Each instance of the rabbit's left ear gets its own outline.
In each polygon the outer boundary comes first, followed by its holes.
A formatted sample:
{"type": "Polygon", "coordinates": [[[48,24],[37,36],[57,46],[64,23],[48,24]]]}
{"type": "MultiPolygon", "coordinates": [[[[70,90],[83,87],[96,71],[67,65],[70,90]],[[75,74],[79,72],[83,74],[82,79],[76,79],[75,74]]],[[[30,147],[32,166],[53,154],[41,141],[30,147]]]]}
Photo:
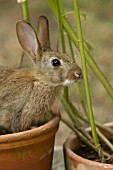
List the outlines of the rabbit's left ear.
{"type": "Polygon", "coordinates": [[[32,61],[35,66],[37,58],[38,58],[39,60],[41,52],[41,48],[40,43],[37,37],[35,32],[30,24],[23,20],[22,21],[18,21],[16,25],[16,30],[18,39],[20,43],[20,44],[22,47],[29,55],[32,60],[32,61]]]}
{"type": "Polygon", "coordinates": [[[45,51],[49,49],[50,49],[50,44],[49,29],[49,24],[48,19],[44,16],[40,16],[38,20],[39,35],[38,37],[41,44],[42,50],[45,51]]]}

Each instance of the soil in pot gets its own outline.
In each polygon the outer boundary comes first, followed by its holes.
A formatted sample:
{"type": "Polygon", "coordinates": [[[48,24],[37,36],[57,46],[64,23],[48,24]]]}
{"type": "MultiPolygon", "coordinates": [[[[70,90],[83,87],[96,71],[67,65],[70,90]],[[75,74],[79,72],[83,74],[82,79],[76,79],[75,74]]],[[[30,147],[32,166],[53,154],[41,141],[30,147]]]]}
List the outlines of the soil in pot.
{"type": "MultiPolygon", "coordinates": [[[[73,152],[80,156],[84,158],[92,161],[101,162],[100,158],[97,153],[96,151],[92,150],[92,148],[91,148],[84,143],[81,143],[80,146],[82,146],[75,151],[73,149],[73,152]]],[[[106,163],[109,164],[113,164],[113,152],[108,148],[110,147],[106,146],[106,144],[102,141],[100,141],[100,143],[104,151],[110,155],[111,156],[106,158],[106,163]]],[[[109,141],[112,143],[113,145],[113,141],[109,141]]]]}

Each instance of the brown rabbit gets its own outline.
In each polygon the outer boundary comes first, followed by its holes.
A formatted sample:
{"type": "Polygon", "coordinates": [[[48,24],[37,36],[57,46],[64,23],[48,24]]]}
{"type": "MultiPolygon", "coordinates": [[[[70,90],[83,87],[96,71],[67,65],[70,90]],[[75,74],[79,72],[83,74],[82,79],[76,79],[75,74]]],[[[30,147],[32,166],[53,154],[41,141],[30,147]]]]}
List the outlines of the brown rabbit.
{"type": "Polygon", "coordinates": [[[16,26],[17,36],[20,43],[22,47],[29,55],[34,65],[33,69],[9,69],[4,67],[0,67],[0,128],[3,133],[8,133],[6,132],[12,133],[26,130],[31,128],[32,125],[38,125],[39,123],[44,121],[50,117],[49,112],[57,94],[62,87],[71,83],[75,82],[80,79],[82,74],[81,69],[77,65],[77,64],[72,62],[67,54],[61,53],[51,50],[50,46],[48,21],[45,16],[41,16],[38,23],[39,27],[39,38],[37,38],[36,34],[30,24],[24,21],[18,21],[16,26]]]}

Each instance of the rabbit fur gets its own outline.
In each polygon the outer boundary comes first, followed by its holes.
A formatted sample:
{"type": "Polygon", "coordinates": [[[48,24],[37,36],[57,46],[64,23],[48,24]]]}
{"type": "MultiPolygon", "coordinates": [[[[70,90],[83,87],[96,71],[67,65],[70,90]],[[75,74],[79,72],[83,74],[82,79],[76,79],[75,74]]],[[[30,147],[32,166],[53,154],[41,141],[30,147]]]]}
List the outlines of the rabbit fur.
{"type": "Polygon", "coordinates": [[[23,131],[31,128],[31,126],[38,125],[46,120],[49,120],[51,117],[50,111],[56,96],[61,88],[66,85],[69,85],[74,82],[81,78],[82,72],[80,68],[76,63],[71,61],[68,55],[66,54],[51,50],[50,45],[49,32],[48,19],[44,16],[40,16],[38,21],[39,31],[39,36],[37,37],[35,32],[30,24],[25,21],[18,21],[16,25],[17,36],[21,46],[27,52],[31,59],[33,63],[33,69],[11,69],[4,67],[0,66],[0,127],[1,133],[13,133],[23,131]]]}

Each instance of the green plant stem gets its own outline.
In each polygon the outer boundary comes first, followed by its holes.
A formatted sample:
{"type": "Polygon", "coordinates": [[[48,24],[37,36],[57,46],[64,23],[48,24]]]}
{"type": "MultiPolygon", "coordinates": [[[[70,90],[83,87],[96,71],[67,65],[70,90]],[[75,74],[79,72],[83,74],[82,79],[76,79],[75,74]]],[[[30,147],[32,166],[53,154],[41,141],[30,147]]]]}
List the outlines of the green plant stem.
{"type": "Polygon", "coordinates": [[[63,31],[63,28],[61,20],[61,12],[60,7],[59,0],[56,0],[57,8],[57,15],[59,27],[60,37],[62,47],[62,51],[65,53],[66,52],[65,43],[63,31]]]}
{"type": "Polygon", "coordinates": [[[27,0],[23,2],[22,3],[23,16],[24,20],[30,23],[30,19],[29,14],[28,4],[27,0]]]}
{"type": "Polygon", "coordinates": [[[81,104],[84,112],[86,116],[88,116],[87,111],[86,105],[83,94],[82,83],[80,82],[78,82],[79,93],[80,99],[81,104]]]}
{"type": "Polygon", "coordinates": [[[98,130],[100,129],[97,129],[98,136],[102,139],[111,150],[112,152],[113,150],[113,146],[109,140],[98,130]]]}
{"type": "MultiPolygon", "coordinates": [[[[65,43],[64,35],[63,30],[63,26],[61,20],[62,10],[61,12],[60,5],[60,1],[58,0],[56,0],[57,10],[57,15],[59,27],[60,37],[62,48],[62,52],[66,53],[64,52],[66,52],[65,43]]],[[[64,94],[63,94],[65,97],[68,102],[69,97],[68,94],[68,87],[64,87],[64,94]]]]}
{"type": "MultiPolygon", "coordinates": [[[[81,82],[78,82],[79,92],[80,99],[82,107],[86,115],[88,114],[86,114],[87,112],[87,111],[84,99],[83,95],[82,84],[81,82]]],[[[67,34],[67,36],[68,40],[70,49],[70,51],[72,58],[73,61],[76,62],[75,58],[72,44],[71,40],[67,34]]],[[[61,7],[62,7],[62,6],[60,3],[61,7]]]]}
{"type": "Polygon", "coordinates": [[[89,88],[88,78],[87,71],[86,62],[84,48],[83,40],[82,31],[80,19],[80,15],[79,11],[78,2],[77,0],[74,0],[74,5],[76,16],[76,22],[78,33],[78,41],[80,49],[81,56],[82,60],[82,68],[84,81],[86,94],[88,109],[89,118],[92,130],[92,134],[94,141],[95,144],[98,149],[99,146],[99,142],[98,137],[96,131],[96,126],[95,126],[93,113],[91,100],[89,88]]]}
{"type": "MultiPolygon", "coordinates": [[[[68,35],[67,33],[67,36],[69,44],[71,54],[72,60],[76,62],[75,59],[75,58],[74,54],[71,40],[68,35]]],[[[60,0],[59,3],[59,8],[60,10],[58,12],[60,16],[60,23],[62,20],[62,16],[65,12],[62,4],[62,0],[60,0]],[[61,9],[61,13],[60,11],[61,9]]],[[[82,89],[81,91],[79,87],[79,92],[81,96],[81,101],[83,109],[83,111],[84,109],[86,113],[85,107],[85,103],[83,97],[83,92],[82,89]]],[[[67,98],[69,103],[68,89],[68,87],[65,87],[64,89],[64,93],[66,100],[67,98]]],[[[81,83],[82,82],[78,83],[78,84],[80,88],[81,83]]],[[[62,28],[63,30],[63,27],[62,28]]]]}
{"type": "Polygon", "coordinates": [[[75,58],[73,49],[71,40],[67,34],[67,37],[68,39],[70,50],[73,62],[74,60],[75,62],[75,58]]]}
{"type": "MultiPolygon", "coordinates": [[[[79,93],[81,104],[85,114],[87,115],[87,111],[84,99],[83,94],[82,85],[81,80],[79,83],[78,81],[79,93]]],[[[68,35],[67,35],[70,48],[71,55],[74,62],[75,61],[76,63],[73,50],[72,43],[68,35]]]]}

